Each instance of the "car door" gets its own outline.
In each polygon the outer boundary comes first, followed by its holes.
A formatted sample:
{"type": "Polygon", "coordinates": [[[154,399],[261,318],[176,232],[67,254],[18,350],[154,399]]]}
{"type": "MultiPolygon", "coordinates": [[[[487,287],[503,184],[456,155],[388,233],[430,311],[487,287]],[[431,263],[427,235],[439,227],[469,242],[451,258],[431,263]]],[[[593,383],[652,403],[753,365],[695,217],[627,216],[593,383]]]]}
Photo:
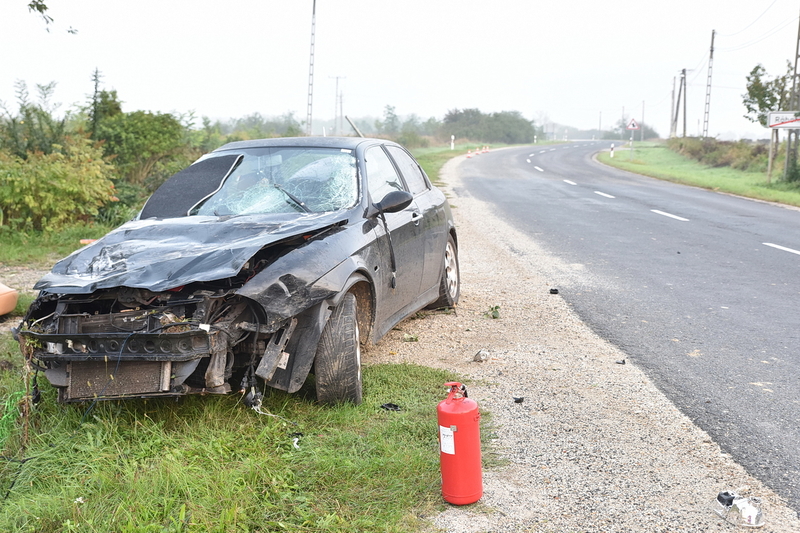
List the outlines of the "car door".
{"type": "Polygon", "coordinates": [[[432,289],[438,292],[438,288],[443,264],[443,256],[447,240],[446,215],[444,209],[445,196],[438,189],[431,187],[422,170],[412,156],[401,147],[391,145],[386,147],[401,173],[409,190],[414,196],[416,205],[420,212],[422,217],[420,224],[424,250],[424,265],[420,290],[421,294],[432,289]]]}
{"type": "MultiPolygon", "coordinates": [[[[413,201],[406,209],[395,213],[385,213],[386,222],[391,236],[391,243],[394,253],[396,268],[395,276],[392,275],[390,260],[389,241],[386,237],[384,225],[379,223],[375,229],[382,254],[382,263],[377,274],[380,285],[378,295],[384,301],[379,301],[376,318],[379,322],[394,321],[403,316],[418,297],[424,268],[424,241],[421,222],[422,214],[413,201]]],[[[395,190],[406,190],[405,185],[382,145],[377,145],[367,149],[365,153],[365,165],[368,191],[373,204],[378,202],[388,193],[395,190]]]]}

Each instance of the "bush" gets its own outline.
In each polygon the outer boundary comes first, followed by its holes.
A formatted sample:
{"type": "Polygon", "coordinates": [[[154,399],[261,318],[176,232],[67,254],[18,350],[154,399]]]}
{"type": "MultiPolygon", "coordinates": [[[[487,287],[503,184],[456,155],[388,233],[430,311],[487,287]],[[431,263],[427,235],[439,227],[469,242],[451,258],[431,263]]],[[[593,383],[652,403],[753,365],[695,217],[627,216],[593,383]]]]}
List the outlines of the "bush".
{"type": "Polygon", "coordinates": [[[0,209],[3,213],[0,223],[19,229],[52,230],[77,220],[85,221],[98,213],[98,209],[108,203],[116,200],[112,181],[113,167],[103,159],[102,150],[86,137],[67,137],[63,145],[55,145],[53,153],[47,154],[39,152],[28,153],[27,159],[0,152],[0,209]]]}
{"type": "Polygon", "coordinates": [[[712,167],[722,167],[727,166],[738,170],[758,172],[766,171],[768,163],[768,146],[761,143],[754,143],[742,140],[734,142],[730,141],[718,141],[712,138],[703,139],[687,137],[669,139],[666,144],[671,150],[712,167]]]}

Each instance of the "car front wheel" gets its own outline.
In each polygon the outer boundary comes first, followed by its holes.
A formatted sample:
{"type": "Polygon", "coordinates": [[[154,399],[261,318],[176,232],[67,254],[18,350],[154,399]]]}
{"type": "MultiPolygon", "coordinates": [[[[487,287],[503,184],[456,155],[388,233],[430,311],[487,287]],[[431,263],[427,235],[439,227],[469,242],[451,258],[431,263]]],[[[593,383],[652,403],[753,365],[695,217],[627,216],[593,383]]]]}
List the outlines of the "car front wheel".
{"type": "Polygon", "coordinates": [[[448,239],[443,258],[443,270],[439,290],[439,296],[437,300],[427,307],[433,309],[448,307],[452,307],[457,304],[460,294],[460,276],[457,249],[455,242],[452,236],[448,236],[448,239]]]}
{"type": "Polygon", "coordinates": [[[349,402],[358,405],[362,400],[362,385],[360,343],[357,316],[357,301],[355,295],[347,293],[331,315],[322,333],[315,357],[315,376],[317,400],[321,403],[330,404],[349,402]]]}

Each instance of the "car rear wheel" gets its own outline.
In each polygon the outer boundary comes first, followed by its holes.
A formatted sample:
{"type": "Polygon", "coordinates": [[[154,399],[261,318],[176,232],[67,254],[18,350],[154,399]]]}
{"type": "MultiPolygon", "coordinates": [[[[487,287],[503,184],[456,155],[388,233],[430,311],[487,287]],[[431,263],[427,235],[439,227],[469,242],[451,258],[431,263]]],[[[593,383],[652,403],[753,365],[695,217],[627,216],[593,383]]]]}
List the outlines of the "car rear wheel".
{"type": "Polygon", "coordinates": [[[448,239],[443,259],[443,268],[442,277],[440,282],[439,295],[438,299],[428,307],[432,309],[447,307],[453,307],[458,301],[460,294],[460,274],[456,244],[452,236],[448,236],[448,239]]]}
{"type": "Polygon", "coordinates": [[[357,405],[362,402],[362,385],[360,343],[357,316],[357,301],[355,295],[347,293],[331,315],[322,333],[315,357],[315,376],[317,400],[321,403],[330,404],[345,402],[351,402],[357,405]]]}

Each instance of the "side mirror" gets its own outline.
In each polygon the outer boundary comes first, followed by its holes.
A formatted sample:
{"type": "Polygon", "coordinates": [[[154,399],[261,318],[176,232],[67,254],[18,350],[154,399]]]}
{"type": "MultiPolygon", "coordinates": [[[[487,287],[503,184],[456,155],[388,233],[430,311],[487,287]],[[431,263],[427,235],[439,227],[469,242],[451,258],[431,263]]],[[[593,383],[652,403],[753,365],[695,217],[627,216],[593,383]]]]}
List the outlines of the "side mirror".
{"type": "Polygon", "coordinates": [[[413,200],[412,194],[406,191],[394,190],[385,195],[381,201],[374,204],[378,211],[378,212],[389,213],[397,212],[403,210],[411,204],[413,200]]]}

